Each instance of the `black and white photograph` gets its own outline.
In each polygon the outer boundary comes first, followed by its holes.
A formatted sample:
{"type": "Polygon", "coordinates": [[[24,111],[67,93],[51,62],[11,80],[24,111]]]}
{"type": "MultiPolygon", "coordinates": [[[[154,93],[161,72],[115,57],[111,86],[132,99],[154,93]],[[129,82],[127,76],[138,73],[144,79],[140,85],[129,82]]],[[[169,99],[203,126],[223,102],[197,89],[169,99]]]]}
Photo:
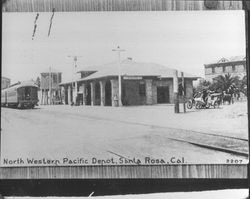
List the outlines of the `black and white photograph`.
{"type": "Polygon", "coordinates": [[[2,19],[1,136],[1,167],[57,166],[170,165],[209,164],[247,164],[249,154],[248,139],[248,128],[246,52],[245,15],[243,10],[206,11],[136,12],[60,12],[54,9],[50,12],[2,12],[2,19]]]}

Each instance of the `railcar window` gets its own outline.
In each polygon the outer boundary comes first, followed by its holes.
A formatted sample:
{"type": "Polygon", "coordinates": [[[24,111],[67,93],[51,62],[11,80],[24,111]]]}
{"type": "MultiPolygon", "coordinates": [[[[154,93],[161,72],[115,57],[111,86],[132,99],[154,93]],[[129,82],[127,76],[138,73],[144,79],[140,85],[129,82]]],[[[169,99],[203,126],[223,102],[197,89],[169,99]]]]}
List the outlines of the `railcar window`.
{"type": "Polygon", "coordinates": [[[9,91],[8,94],[9,98],[11,96],[15,96],[16,94],[16,92],[14,91],[9,91]]]}
{"type": "Polygon", "coordinates": [[[28,98],[30,98],[30,96],[31,88],[27,87],[26,86],[25,90],[24,94],[25,92],[25,96],[26,100],[28,98]]]}

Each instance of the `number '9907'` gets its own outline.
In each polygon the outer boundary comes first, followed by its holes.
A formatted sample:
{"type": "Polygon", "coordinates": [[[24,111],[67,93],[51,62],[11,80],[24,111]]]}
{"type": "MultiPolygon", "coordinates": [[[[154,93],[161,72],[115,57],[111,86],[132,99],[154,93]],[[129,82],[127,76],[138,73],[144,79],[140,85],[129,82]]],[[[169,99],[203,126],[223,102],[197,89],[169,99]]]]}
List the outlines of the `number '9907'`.
{"type": "Polygon", "coordinates": [[[231,164],[241,164],[242,163],[242,159],[228,159],[227,158],[226,163],[231,164]]]}

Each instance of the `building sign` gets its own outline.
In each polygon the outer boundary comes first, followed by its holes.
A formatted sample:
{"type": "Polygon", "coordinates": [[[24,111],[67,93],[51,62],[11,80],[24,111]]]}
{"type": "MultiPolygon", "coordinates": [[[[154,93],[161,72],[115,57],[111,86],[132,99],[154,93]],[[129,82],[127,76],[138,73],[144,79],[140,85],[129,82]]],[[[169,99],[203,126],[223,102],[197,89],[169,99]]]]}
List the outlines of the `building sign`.
{"type": "Polygon", "coordinates": [[[140,76],[123,76],[123,79],[126,80],[142,80],[142,77],[140,76]]]}

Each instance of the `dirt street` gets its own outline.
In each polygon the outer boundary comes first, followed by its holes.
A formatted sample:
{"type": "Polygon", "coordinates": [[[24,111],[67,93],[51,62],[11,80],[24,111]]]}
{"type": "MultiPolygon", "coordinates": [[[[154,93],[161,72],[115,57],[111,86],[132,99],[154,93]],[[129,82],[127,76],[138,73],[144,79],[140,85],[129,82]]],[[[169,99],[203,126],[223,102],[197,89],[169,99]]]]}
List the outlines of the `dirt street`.
{"type": "MultiPolygon", "coordinates": [[[[209,143],[213,142],[217,140],[216,136],[209,135],[208,139],[204,139],[203,133],[208,134],[228,136],[243,139],[248,139],[247,126],[247,113],[246,102],[241,102],[230,106],[226,105],[219,109],[199,110],[190,110],[185,114],[174,114],[173,105],[125,107],[101,107],[57,105],[58,106],[40,106],[32,110],[22,110],[6,108],[2,108],[1,125],[2,130],[1,135],[1,162],[3,166],[24,166],[28,164],[28,160],[33,161],[32,165],[56,164],[60,165],[95,164],[156,164],[163,160],[167,164],[188,164],[211,163],[222,164],[232,160],[242,163],[248,163],[247,157],[246,157],[199,147],[184,141],[180,141],[173,139],[175,135],[184,139],[206,142],[210,139],[209,143]]],[[[235,146],[236,142],[231,144],[235,146]]]]}

